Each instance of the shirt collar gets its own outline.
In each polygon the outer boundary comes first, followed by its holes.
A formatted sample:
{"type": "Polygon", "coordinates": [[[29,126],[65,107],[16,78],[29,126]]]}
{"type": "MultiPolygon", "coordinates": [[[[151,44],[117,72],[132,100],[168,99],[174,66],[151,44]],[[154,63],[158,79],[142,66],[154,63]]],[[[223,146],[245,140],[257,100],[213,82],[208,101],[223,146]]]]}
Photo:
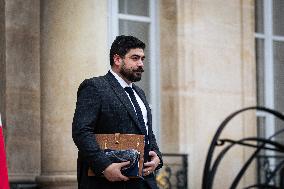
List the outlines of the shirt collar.
{"type": "Polygon", "coordinates": [[[116,73],[111,69],[110,70],[111,74],[112,73],[119,83],[123,88],[127,87],[131,87],[132,89],[132,83],[129,84],[129,85],[116,73]]]}

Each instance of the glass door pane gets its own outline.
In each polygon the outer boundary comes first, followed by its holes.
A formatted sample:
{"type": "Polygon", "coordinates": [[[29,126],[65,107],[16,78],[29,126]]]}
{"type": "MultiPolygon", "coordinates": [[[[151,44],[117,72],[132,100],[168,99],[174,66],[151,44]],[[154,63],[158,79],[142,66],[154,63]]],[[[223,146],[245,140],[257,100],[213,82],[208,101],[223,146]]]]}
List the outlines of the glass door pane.
{"type": "Polygon", "coordinates": [[[265,97],[264,93],[265,89],[264,82],[265,78],[264,65],[264,40],[262,39],[256,39],[256,59],[257,73],[256,71],[257,77],[257,104],[260,106],[265,106],[265,97]]]}
{"type": "Polygon", "coordinates": [[[274,35],[279,35],[284,36],[284,5],[284,1],[282,0],[273,0],[273,25],[274,35]]]}
{"type": "Polygon", "coordinates": [[[264,33],[264,26],[263,11],[263,0],[255,0],[255,21],[256,19],[255,25],[255,29],[256,33],[264,33]]]}
{"type": "MultiPolygon", "coordinates": [[[[274,94],[275,104],[275,109],[283,113],[284,113],[284,42],[274,42],[274,86],[275,96],[274,94]]],[[[276,130],[283,129],[284,127],[284,122],[277,119],[276,120],[276,130]]],[[[281,139],[282,141],[280,142],[283,142],[283,139],[281,139]]]]}
{"type": "Polygon", "coordinates": [[[119,13],[125,14],[129,14],[143,16],[149,16],[149,0],[119,0],[119,13]]]}

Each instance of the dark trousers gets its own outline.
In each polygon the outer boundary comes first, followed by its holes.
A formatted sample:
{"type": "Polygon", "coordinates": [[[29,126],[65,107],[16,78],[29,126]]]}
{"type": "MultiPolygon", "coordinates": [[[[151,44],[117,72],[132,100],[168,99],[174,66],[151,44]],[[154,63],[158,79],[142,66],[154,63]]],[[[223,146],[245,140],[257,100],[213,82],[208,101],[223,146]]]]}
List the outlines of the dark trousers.
{"type": "Polygon", "coordinates": [[[94,180],[87,182],[85,182],[79,183],[79,189],[88,189],[92,188],[97,189],[151,189],[151,188],[147,183],[147,182],[141,179],[130,179],[129,181],[111,182],[107,180],[104,178],[95,178],[93,177],[94,180]]]}
{"type": "Polygon", "coordinates": [[[141,189],[151,189],[147,183],[146,182],[146,181],[139,179],[131,179],[128,181],[126,181],[124,188],[125,189],[133,189],[131,188],[136,189],[134,188],[141,189]]]}

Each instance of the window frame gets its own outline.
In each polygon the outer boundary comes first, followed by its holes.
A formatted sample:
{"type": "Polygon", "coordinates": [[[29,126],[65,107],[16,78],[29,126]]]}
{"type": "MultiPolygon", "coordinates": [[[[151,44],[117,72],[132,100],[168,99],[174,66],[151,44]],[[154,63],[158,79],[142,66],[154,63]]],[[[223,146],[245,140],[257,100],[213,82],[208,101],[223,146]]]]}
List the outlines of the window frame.
{"type": "MultiPolygon", "coordinates": [[[[255,39],[262,39],[264,42],[264,98],[264,106],[273,109],[275,108],[275,104],[274,83],[274,56],[273,43],[277,41],[280,42],[284,42],[284,36],[280,36],[276,35],[273,34],[273,1],[269,0],[263,0],[263,7],[264,33],[255,33],[255,39]]],[[[268,137],[275,133],[275,122],[274,117],[268,114],[258,111],[256,116],[265,118],[265,125],[269,126],[270,127],[266,127],[265,137],[268,137]]]]}
{"type": "MultiPolygon", "coordinates": [[[[273,35],[273,1],[269,0],[263,0],[263,29],[263,33],[255,32],[255,39],[261,39],[264,43],[264,47],[263,51],[264,55],[264,63],[263,67],[264,71],[264,87],[263,91],[264,99],[263,105],[268,108],[275,109],[275,90],[274,67],[274,51],[273,46],[274,42],[284,42],[284,36],[273,35]]],[[[264,118],[264,131],[260,131],[265,135],[263,137],[267,138],[273,135],[276,131],[276,125],[275,118],[273,115],[259,111],[255,112],[259,121],[259,118],[264,118]]],[[[276,159],[272,157],[269,161],[270,166],[273,171],[276,165],[276,159]]],[[[265,155],[273,157],[277,154],[273,151],[267,150],[269,151],[265,151],[265,155]]],[[[257,90],[257,94],[261,91],[257,90]]],[[[260,126],[259,124],[256,126],[260,126]]],[[[255,63],[258,64],[258,62],[255,63]]],[[[257,128],[260,129],[262,128],[257,128]]]]}
{"type": "MultiPolygon", "coordinates": [[[[273,24],[272,15],[272,3],[273,2],[264,0],[263,3],[263,13],[264,27],[264,33],[255,33],[255,38],[258,39],[262,39],[264,42],[264,92],[263,90],[264,96],[264,106],[269,108],[274,109],[274,81],[273,52],[273,27],[272,22],[273,24]]],[[[275,124],[274,117],[268,114],[258,111],[257,114],[258,117],[263,117],[265,120],[265,126],[269,125],[269,127],[265,127],[265,137],[268,137],[272,135],[275,131],[275,124]]]]}

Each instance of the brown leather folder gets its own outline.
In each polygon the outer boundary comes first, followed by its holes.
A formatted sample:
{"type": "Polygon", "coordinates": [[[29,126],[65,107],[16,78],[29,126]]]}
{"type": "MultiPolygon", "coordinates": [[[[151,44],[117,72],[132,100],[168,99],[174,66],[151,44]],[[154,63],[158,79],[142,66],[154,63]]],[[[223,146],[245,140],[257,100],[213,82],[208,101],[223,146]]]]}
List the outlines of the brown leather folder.
{"type": "MultiPolygon", "coordinates": [[[[133,149],[137,150],[140,154],[139,163],[138,161],[139,167],[139,173],[138,173],[140,177],[142,176],[142,172],[144,159],[144,148],[145,144],[144,139],[144,135],[130,134],[124,134],[116,133],[114,134],[95,134],[95,137],[102,150],[108,149],[115,150],[124,150],[133,149]]],[[[88,172],[88,176],[95,176],[94,172],[89,168],[88,172]]]]}

